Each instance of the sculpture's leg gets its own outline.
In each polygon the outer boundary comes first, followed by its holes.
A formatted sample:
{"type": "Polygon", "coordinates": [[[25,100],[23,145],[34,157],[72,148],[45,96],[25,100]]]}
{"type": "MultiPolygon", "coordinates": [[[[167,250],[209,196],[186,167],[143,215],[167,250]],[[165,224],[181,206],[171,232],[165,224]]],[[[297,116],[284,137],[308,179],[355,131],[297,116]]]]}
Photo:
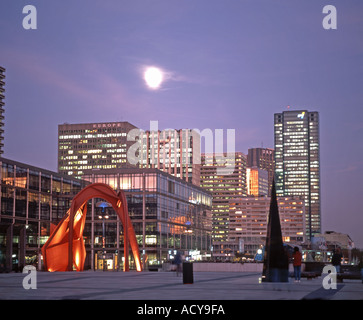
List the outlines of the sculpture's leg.
{"type": "Polygon", "coordinates": [[[125,210],[123,210],[124,220],[124,271],[129,271],[129,240],[128,242],[129,237],[128,230],[127,211],[125,210]]]}

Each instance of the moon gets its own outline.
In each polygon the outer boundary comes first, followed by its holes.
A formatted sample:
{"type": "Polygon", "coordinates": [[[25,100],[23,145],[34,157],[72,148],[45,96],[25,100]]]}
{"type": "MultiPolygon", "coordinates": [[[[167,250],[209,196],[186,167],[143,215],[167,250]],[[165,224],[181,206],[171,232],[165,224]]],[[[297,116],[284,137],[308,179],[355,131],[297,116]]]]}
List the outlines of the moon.
{"type": "Polygon", "coordinates": [[[162,70],[156,67],[147,67],[144,73],[144,79],[148,87],[155,90],[159,88],[164,79],[163,73],[162,70]]]}

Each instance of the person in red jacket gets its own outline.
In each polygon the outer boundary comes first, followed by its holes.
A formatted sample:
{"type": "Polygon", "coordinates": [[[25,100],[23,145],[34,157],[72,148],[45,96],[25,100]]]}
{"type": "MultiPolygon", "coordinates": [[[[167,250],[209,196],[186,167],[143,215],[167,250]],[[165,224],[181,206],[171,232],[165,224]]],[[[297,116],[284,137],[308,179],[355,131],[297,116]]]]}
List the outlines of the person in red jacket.
{"type": "Polygon", "coordinates": [[[295,282],[300,282],[301,276],[301,271],[302,255],[298,247],[294,247],[293,260],[294,274],[295,278],[295,282]]]}

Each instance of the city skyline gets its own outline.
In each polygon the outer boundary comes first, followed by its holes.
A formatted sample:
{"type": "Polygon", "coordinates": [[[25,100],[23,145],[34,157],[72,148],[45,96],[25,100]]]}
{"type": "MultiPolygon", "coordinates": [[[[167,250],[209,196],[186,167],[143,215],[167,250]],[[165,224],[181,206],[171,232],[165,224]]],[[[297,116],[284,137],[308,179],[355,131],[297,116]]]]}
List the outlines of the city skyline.
{"type": "Polygon", "coordinates": [[[0,4],[1,46],[0,65],[6,68],[5,81],[4,157],[55,171],[57,167],[57,125],[64,123],[87,123],[127,121],[147,131],[150,121],[157,120],[161,130],[168,128],[225,129],[236,129],[236,151],[247,154],[248,148],[264,147],[273,148],[273,114],[289,110],[316,110],[320,115],[322,231],[332,230],[349,234],[358,247],[363,247],[363,217],[360,200],[363,151],[360,139],[363,134],[362,116],[363,46],[361,39],[363,34],[363,3],[353,0],[343,3],[334,0],[328,3],[336,6],[338,18],[336,31],[323,29],[323,11],[326,1],[262,1],[260,5],[249,1],[232,1],[227,6],[215,1],[200,1],[196,3],[163,1],[123,3],[112,1],[105,3],[80,1],[75,4],[70,1],[37,1],[34,5],[37,9],[37,30],[25,30],[22,25],[24,6],[29,3],[6,0],[0,4]],[[143,76],[144,66],[155,66],[163,70],[164,80],[156,90],[146,86],[143,76]]]}

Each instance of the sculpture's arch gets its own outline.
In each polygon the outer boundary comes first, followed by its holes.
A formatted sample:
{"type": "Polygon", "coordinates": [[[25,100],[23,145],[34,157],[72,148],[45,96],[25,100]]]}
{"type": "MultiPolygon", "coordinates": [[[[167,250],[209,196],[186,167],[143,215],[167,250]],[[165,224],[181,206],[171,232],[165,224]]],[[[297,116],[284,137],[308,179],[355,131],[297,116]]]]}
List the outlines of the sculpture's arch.
{"type": "Polygon", "coordinates": [[[43,255],[45,269],[49,271],[72,271],[74,265],[77,271],[83,271],[86,253],[83,238],[83,233],[87,209],[87,201],[93,198],[101,198],[110,203],[118,215],[123,225],[124,233],[124,255],[125,259],[124,266],[124,271],[129,271],[128,254],[130,243],[135,262],[137,271],[141,271],[141,262],[139,249],[134,230],[128,211],[125,193],[121,190],[117,193],[109,186],[102,183],[94,183],[84,188],[74,197],[70,208],[51,234],[48,240],[43,246],[41,250],[43,255]]]}

